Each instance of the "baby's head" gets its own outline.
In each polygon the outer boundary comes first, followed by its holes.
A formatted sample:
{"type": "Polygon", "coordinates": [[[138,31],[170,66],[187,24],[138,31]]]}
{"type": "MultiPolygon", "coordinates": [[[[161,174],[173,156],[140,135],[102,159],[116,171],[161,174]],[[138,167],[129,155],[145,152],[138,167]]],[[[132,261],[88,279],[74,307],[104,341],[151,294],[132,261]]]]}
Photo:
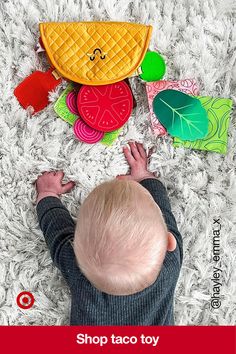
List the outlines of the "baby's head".
{"type": "Polygon", "coordinates": [[[88,280],[99,290],[112,295],[129,295],[142,290],[154,283],[161,269],[168,246],[169,234],[160,209],[157,205],[148,191],[138,183],[133,181],[114,180],[100,185],[92,191],[81,206],[75,233],[74,244],[74,250],[79,267],[88,280]]]}

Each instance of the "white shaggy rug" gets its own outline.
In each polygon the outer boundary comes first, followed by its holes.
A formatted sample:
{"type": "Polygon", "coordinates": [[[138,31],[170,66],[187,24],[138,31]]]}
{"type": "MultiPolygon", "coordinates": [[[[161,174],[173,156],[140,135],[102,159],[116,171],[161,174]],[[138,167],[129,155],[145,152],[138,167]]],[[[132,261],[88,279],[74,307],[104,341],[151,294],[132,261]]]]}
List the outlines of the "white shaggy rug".
{"type": "MultiPolygon", "coordinates": [[[[162,181],[167,187],[173,210],[184,239],[184,261],[175,296],[175,319],[177,325],[233,325],[236,318],[235,247],[236,200],[235,153],[236,146],[235,115],[231,118],[227,156],[179,148],[174,150],[169,138],[158,139],[153,136],[148,123],[148,108],[144,86],[137,78],[132,81],[137,107],[120,137],[111,148],[98,144],[90,146],[76,141],[70,126],[55,116],[53,104],[32,119],[19,105],[12,91],[27,75],[37,69],[46,69],[42,56],[35,53],[35,47],[39,34],[38,27],[39,21],[78,21],[103,20],[130,21],[154,25],[150,49],[157,49],[166,59],[168,69],[165,79],[194,78],[198,80],[203,95],[235,98],[236,80],[236,26],[235,22],[236,10],[235,1],[191,0],[133,0],[3,0],[0,4],[0,84],[1,100],[0,111],[0,314],[0,325],[69,325],[70,297],[69,291],[59,272],[53,265],[37,221],[34,203],[36,195],[33,183],[38,175],[45,170],[63,169],[67,178],[78,182],[72,193],[62,199],[75,218],[81,202],[93,187],[102,181],[127,172],[128,168],[120,147],[131,139],[137,139],[149,147],[155,146],[156,150],[151,159],[151,170],[160,172],[162,181]],[[213,291],[213,272],[216,265],[212,258],[214,218],[220,219],[221,227],[220,239],[219,286],[221,305],[218,309],[212,309],[211,302],[213,291]],[[22,291],[31,291],[35,298],[35,304],[31,310],[20,310],[16,304],[16,297],[22,291]]],[[[51,95],[51,100],[55,101],[59,94],[59,90],[51,95]]]]}

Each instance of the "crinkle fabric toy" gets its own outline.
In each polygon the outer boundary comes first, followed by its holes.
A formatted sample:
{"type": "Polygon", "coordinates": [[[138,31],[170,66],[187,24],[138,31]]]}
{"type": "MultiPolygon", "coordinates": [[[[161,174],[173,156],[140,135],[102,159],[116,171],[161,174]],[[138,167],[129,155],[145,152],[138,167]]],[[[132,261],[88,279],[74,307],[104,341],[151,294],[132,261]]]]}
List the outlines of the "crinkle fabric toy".
{"type": "Polygon", "coordinates": [[[187,79],[183,80],[173,81],[160,80],[162,81],[152,82],[147,82],[146,85],[146,90],[147,94],[150,113],[150,119],[153,130],[155,135],[160,136],[167,134],[166,130],[161,124],[158,119],[153,110],[153,101],[155,96],[160,92],[164,90],[171,89],[172,89],[183,92],[187,94],[194,95],[198,95],[199,93],[199,88],[195,79],[187,79]]]}
{"type": "Polygon", "coordinates": [[[77,101],[78,109],[80,117],[90,126],[95,129],[100,131],[107,132],[113,131],[123,126],[130,116],[133,108],[133,99],[131,90],[129,86],[125,81],[123,81],[109,85],[95,86],[83,85],[79,91],[77,101]]]}
{"type": "Polygon", "coordinates": [[[207,113],[205,109],[202,105],[199,99],[191,95],[181,92],[177,90],[168,89],[160,92],[156,95],[153,101],[153,110],[160,122],[166,129],[169,134],[173,137],[177,137],[184,140],[188,140],[193,141],[204,138],[208,132],[208,118],[207,113]]]}
{"type": "MultiPolygon", "coordinates": [[[[71,112],[70,108],[69,110],[70,104],[68,107],[68,95],[72,93],[76,96],[77,90],[78,92],[78,87],[75,87],[71,82],[62,93],[56,102],[54,106],[54,109],[57,115],[62,119],[68,123],[73,126],[77,120],[78,120],[79,116],[71,112]]],[[[121,129],[118,129],[111,132],[109,132],[105,133],[103,137],[100,141],[103,144],[108,146],[113,144],[113,143],[117,138],[121,132],[121,129]]]]}
{"type": "Polygon", "coordinates": [[[89,144],[93,144],[99,141],[104,137],[104,133],[93,128],[92,128],[83,121],[84,120],[78,119],[74,124],[73,128],[76,136],[80,141],[85,142],[89,144]]]}
{"type": "Polygon", "coordinates": [[[194,141],[184,141],[178,138],[174,138],[173,145],[176,147],[184,147],[199,150],[203,150],[216,152],[222,154],[226,154],[227,150],[228,133],[229,121],[233,103],[231,99],[222,98],[202,97],[198,97],[198,98],[205,109],[206,109],[209,121],[208,129],[208,133],[205,138],[194,141]]]}
{"type": "Polygon", "coordinates": [[[75,89],[72,83],[70,83],[62,93],[56,102],[54,106],[54,109],[58,116],[71,125],[73,125],[78,118],[78,115],[75,114],[71,112],[71,111],[67,105],[67,97],[69,93],[74,92],[74,88],[75,89]]]}
{"type": "MultiPolygon", "coordinates": [[[[86,91],[87,99],[74,101],[76,96],[73,92],[65,98],[68,110],[64,108],[60,109],[60,105],[56,106],[56,111],[64,112],[61,116],[72,124],[79,111],[80,118],[93,129],[103,132],[115,132],[108,138],[105,133],[106,141],[112,142],[110,137],[115,137],[117,129],[124,125],[131,115],[133,106],[132,101],[132,91],[130,85],[125,82],[129,77],[138,76],[144,80],[161,79],[165,72],[165,61],[157,52],[147,52],[152,32],[152,26],[142,24],[123,22],[94,22],[53,22],[39,23],[40,36],[37,53],[45,52],[50,65],[49,74],[50,85],[41,85],[40,90],[37,89],[38,77],[45,77],[45,73],[39,72],[36,77],[33,73],[21,83],[17,87],[14,92],[20,104],[26,109],[30,106],[32,114],[36,113],[46,107],[49,102],[47,98],[50,88],[54,89],[64,79],[83,86],[81,92],[86,91]],[[99,97],[94,108],[92,100],[95,96],[99,97]],[[32,96],[32,86],[34,95],[32,96]],[[96,96],[96,92],[101,94],[96,96]]],[[[79,127],[84,126],[79,123],[79,127]]],[[[82,139],[85,140],[85,134],[82,139]]]]}
{"type": "Polygon", "coordinates": [[[14,94],[17,98],[19,102],[24,109],[28,109],[30,106],[34,114],[42,110],[49,104],[49,100],[48,93],[56,88],[60,84],[62,80],[59,78],[55,78],[52,74],[53,70],[51,67],[47,72],[36,71],[33,73],[17,86],[14,91],[14,94]]]}
{"type": "Polygon", "coordinates": [[[74,82],[86,85],[106,85],[121,81],[133,75],[140,66],[147,51],[152,31],[152,26],[140,24],[124,22],[104,22],[60,22],[40,23],[40,28],[41,38],[49,60],[51,64],[61,76],[74,82]]]}
{"type": "Polygon", "coordinates": [[[50,90],[60,84],[62,78],[82,85],[101,86],[121,82],[126,79],[133,76],[138,76],[142,72],[141,67],[146,55],[152,31],[152,26],[140,24],[124,22],[99,22],[58,22],[40,23],[40,52],[45,52],[51,68],[47,76],[42,72],[33,73],[17,86],[14,92],[19,102],[25,109],[31,106],[34,114],[46,107],[48,103],[47,97],[50,90]],[[44,80],[44,85],[40,82],[44,80]]]}

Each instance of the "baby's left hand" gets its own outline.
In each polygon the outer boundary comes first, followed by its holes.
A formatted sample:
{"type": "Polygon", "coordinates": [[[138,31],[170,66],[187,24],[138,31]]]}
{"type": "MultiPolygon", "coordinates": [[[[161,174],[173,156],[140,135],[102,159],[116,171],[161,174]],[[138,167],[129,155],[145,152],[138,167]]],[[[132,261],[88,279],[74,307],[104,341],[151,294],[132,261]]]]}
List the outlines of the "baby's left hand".
{"type": "Polygon", "coordinates": [[[48,196],[50,196],[59,197],[61,194],[70,192],[73,188],[75,185],[75,183],[71,181],[65,184],[62,184],[62,180],[64,176],[64,172],[62,171],[57,171],[53,172],[45,172],[40,176],[37,178],[36,185],[37,193],[38,191],[37,203],[42,199],[48,196]]]}
{"type": "Polygon", "coordinates": [[[129,149],[126,145],[123,149],[124,154],[130,167],[130,173],[126,175],[120,175],[116,177],[117,179],[124,180],[133,180],[139,182],[145,179],[153,178],[156,179],[156,177],[153,173],[148,170],[148,156],[142,144],[135,142],[129,142],[129,149]]]}

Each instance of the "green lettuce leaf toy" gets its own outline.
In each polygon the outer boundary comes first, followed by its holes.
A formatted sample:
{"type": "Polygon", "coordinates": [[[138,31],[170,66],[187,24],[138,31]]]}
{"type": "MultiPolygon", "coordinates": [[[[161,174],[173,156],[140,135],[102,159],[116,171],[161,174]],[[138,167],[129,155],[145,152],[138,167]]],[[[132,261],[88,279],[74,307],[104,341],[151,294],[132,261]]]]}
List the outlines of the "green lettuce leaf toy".
{"type": "Polygon", "coordinates": [[[196,98],[181,92],[174,90],[169,89],[162,91],[156,95],[153,101],[153,108],[154,112],[163,126],[164,126],[170,135],[177,137],[183,140],[194,141],[197,139],[200,139],[206,136],[208,132],[208,118],[206,110],[203,107],[200,101],[196,98]]]}

